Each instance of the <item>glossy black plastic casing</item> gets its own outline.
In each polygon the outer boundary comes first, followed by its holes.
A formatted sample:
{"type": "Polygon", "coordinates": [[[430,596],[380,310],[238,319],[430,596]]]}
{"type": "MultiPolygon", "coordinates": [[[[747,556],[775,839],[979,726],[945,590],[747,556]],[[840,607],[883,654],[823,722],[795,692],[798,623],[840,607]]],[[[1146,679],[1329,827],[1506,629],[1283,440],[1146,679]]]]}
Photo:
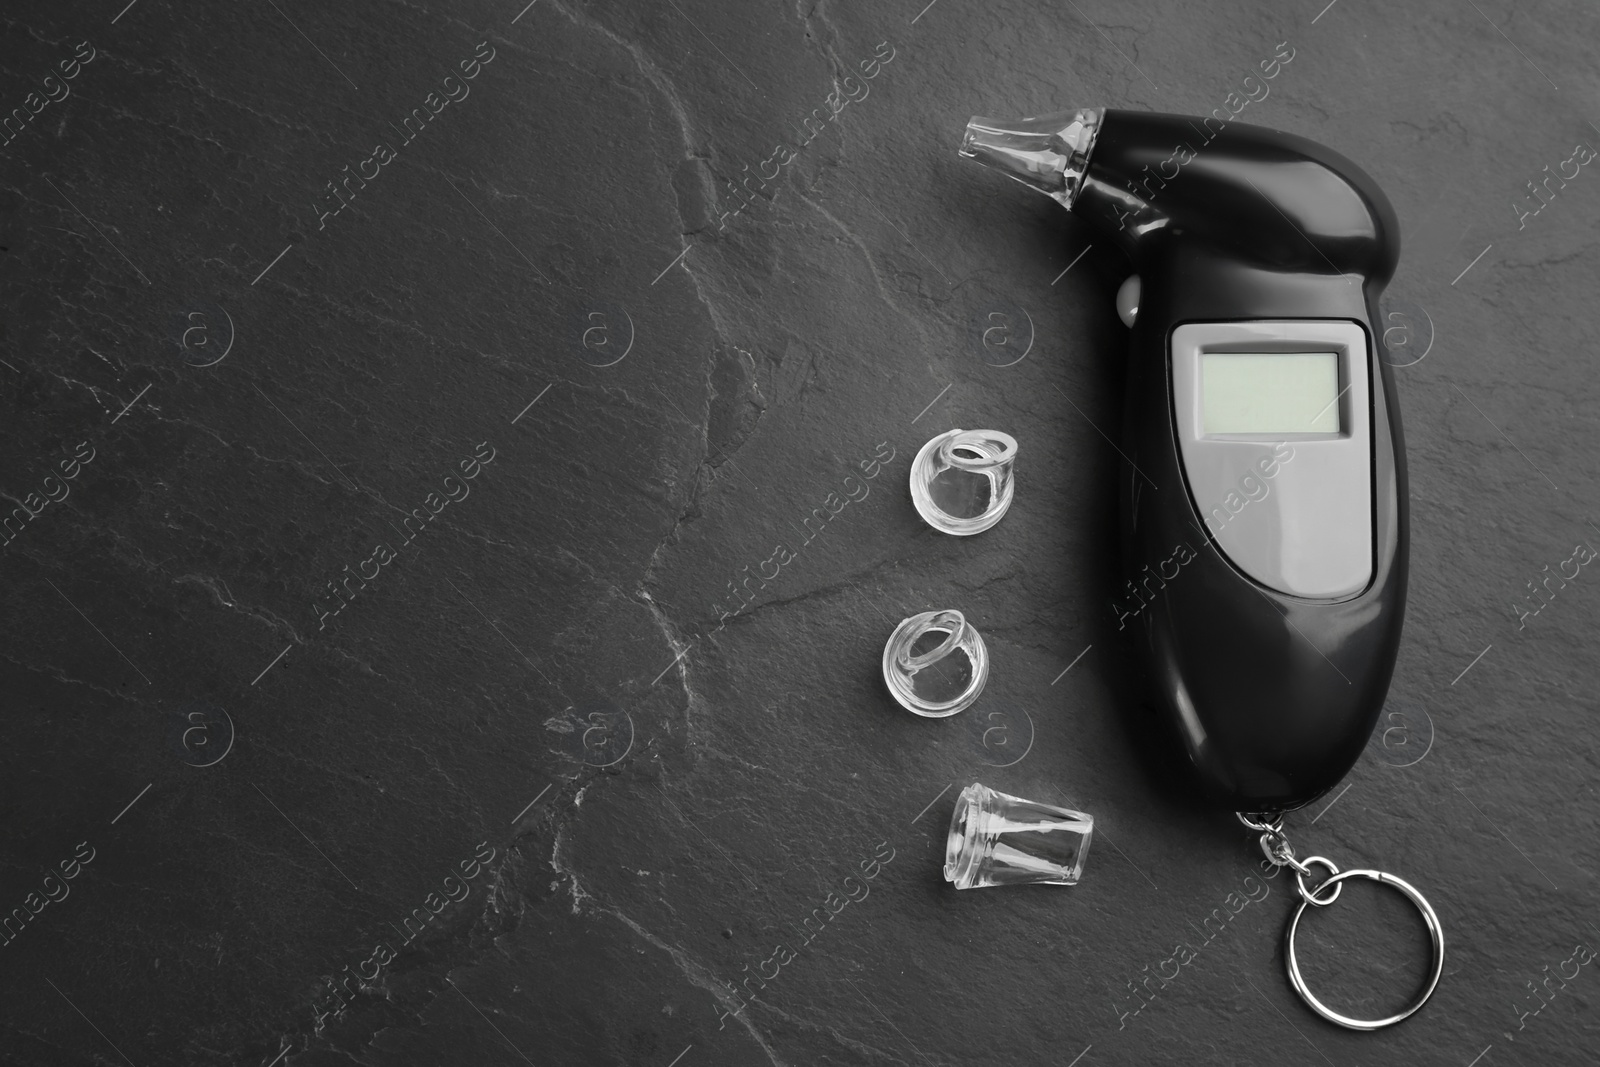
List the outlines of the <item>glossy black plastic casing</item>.
{"type": "Polygon", "coordinates": [[[1121,449],[1143,475],[1124,463],[1121,512],[1125,580],[1145,581],[1181,542],[1196,554],[1127,625],[1143,657],[1150,696],[1175,726],[1207,795],[1231,810],[1268,813],[1303,806],[1332,788],[1359,758],[1383,706],[1398,649],[1407,587],[1408,505],[1400,421],[1391,369],[1374,345],[1378,298],[1398,263],[1399,229],[1392,207],[1371,178],[1345,157],[1304,138],[1238,123],[1113,110],[1105,113],[1073,211],[1121,244],[1142,281],[1138,313],[1132,332],[1121,449]],[[1374,572],[1366,590],[1338,601],[1307,600],[1266,588],[1244,575],[1217,549],[1186,485],[1177,438],[1169,349],[1172,330],[1181,323],[1267,319],[1350,320],[1366,331],[1371,403],[1374,572]]]}

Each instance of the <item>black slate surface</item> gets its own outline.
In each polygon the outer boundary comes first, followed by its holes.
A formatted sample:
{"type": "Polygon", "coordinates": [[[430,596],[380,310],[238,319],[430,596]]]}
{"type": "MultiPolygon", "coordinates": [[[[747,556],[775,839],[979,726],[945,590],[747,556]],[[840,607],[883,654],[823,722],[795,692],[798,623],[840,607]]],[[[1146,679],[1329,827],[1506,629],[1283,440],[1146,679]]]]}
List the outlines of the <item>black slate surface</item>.
{"type": "MultiPolygon", "coordinates": [[[[0,14],[0,339],[0,492],[24,512],[0,553],[0,827],[3,843],[0,1061],[19,1064],[976,1064],[1593,1063],[1596,909],[1596,575],[1588,568],[1527,600],[1596,530],[1595,292],[1600,180],[1590,165],[1537,199],[1529,186],[1595,143],[1598,17],[1583,3],[1035,3],[389,2],[97,3],[10,3],[0,14]],[[1397,205],[1407,246],[1388,300],[1412,483],[1412,585],[1406,638],[1382,731],[1340,792],[1289,819],[1300,849],[1397,872],[1430,895],[1449,937],[1444,981],[1420,1016],[1380,1035],[1338,1031],[1304,1009],[1284,980],[1279,935],[1296,894],[1230,816],[1199,809],[1143,724],[1111,606],[1122,331],[1111,302],[1126,265],[1055,204],[955,158],[965,119],[1096,105],[1207,114],[1285,43],[1294,56],[1238,118],[1319,139],[1367,167],[1397,205]],[[939,877],[954,790],[970,780],[1094,813],[1098,832],[1080,885],[956,893],[939,877]],[[953,720],[921,721],[892,705],[876,676],[882,644],[900,617],[942,606],[963,609],[989,642],[994,674],[978,706],[953,720]],[[920,523],[905,484],[921,442],[953,426],[1002,428],[1020,440],[1016,504],[979,538],[946,538],[920,523]],[[818,907],[833,918],[803,947],[795,930],[818,907]]],[[[1315,985],[1343,1010],[1375,1013],[1403,1002],[1423,967],[1424,935],[1398,901],[1358,886],[1302,935],[1315,985]]]]}

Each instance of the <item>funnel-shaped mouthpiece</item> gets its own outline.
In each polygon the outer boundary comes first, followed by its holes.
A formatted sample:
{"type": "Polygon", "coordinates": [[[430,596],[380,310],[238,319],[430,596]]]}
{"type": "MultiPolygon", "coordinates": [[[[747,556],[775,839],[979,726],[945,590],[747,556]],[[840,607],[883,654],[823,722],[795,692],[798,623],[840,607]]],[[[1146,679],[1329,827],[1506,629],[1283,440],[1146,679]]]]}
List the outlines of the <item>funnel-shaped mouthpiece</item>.
{"type": "Polygon", "coordinates": [[[973,117],[967,125],[959,155],[995,169],[1071,208],[1082,182],[1103,115],[1100,109],[1079,109],[1042,116],[1005,120],[973,117]]]}

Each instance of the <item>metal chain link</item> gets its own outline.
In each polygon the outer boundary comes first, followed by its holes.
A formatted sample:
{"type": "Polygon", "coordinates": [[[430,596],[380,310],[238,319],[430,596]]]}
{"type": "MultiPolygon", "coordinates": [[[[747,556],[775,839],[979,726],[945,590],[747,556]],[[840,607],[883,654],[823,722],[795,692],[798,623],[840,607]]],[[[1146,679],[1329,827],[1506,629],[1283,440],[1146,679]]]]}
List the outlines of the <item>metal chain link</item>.
{"type": "Polygon", "coordinates": [[[1259,843],[1265,858],[1276,867],[1288,867],[1296,872],[1298,892],[1307,902],[1320,907],[1332,904],[1342,890],[1342,884],[1335,884],[1330,895],[1325,898],[1318,897],[1316,889],[1308,889],[1306,879],[1313,876],[1310,864],[1315,863],[1326,868],[1330,877],[1339,873],[1339,868],[1328,859],[1318,856],[1308,857],[1305,862],[1296,858],[1295,851],[1283,829],[1283,814],[1279,812],[1260,814],[1241,813],[1236,814],[1241,823],[1249,828],[1260,832],[1259,843]]]}

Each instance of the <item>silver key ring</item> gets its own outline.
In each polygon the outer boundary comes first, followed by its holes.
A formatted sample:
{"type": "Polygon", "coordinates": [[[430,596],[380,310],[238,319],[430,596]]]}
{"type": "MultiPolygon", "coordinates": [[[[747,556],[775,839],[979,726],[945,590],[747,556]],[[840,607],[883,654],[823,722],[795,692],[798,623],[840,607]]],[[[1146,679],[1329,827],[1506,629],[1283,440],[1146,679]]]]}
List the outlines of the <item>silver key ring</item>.
{"type": "Polygon", "coordinates": [[[1302,889],[1303,897],[1285,931],[1285,949],[1286,967],[1291,984],[1305,1003],[1325,1019],[1350,1029],[1372,1031],[1398,1023],[1419,1010],[1432,995],[1441,977],[1444,957],[1444,941],[1441,924],[1432,907],[1419,891],[1403,880],[1385,872],[1363,869],[1353,869],[1330,875],[1311,894],[1302,889]],[[1361,1020],[1339,1014],[1321,1003],[1309,990],[1300,972],[1295,942],[1298,924],[1308,905],[1328,906],[1333,900],[1314,899],[1314,895],[1323,893],[1330,886],[1337,888],[1344,880],[1357,877],[1369,879],[1396,889],[1405,895],[1421,913],[1432,940],[1432,970],[1425,987],[1411,1005],[1398,1014],[1378,1020],[1361,1020]]]}

